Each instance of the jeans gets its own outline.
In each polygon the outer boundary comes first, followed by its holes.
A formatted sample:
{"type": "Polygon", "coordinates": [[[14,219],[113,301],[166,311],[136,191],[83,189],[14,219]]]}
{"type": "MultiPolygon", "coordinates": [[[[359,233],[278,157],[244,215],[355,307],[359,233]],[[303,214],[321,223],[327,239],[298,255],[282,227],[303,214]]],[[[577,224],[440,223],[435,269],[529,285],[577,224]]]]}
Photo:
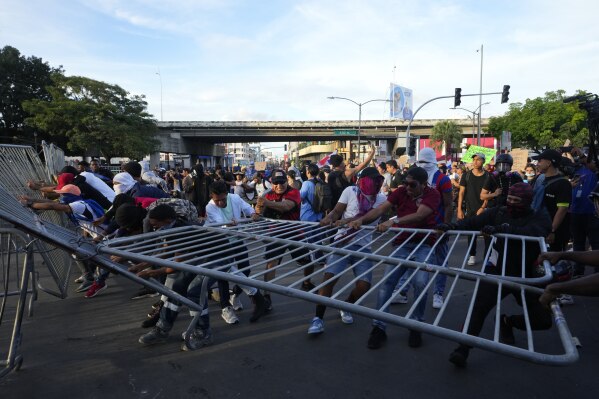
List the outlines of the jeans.
{"type": "MultiPolygon", "coordinates": [[[[398,267],[390,265],[386,267],[384,276],[385,280],[378,293],[377,307],[380,311],[388,312],[388,308],[381,308],[390,298],[399,280],[404,274],[409,277],[414,273],[415,269],[403,266],[398,267]]],[[[409,283],[414,289],[414,295],[416,299],[424,290],[428,282],[430,276],[429,272],[423,270],[419,270],[409,283]]],[[[410,318],[424,322],[424,315],[426,307],[427,295],[426,290],[410,318]]],[[[407,244],[390,254],[393,258],[406,259],[418,244],[407,244]]],[[[419,262],[423,262],[426,258],[432,247],[423,244],[408,260],[419,262]]],[[[373,325],[384,330],[386,327],[386,322],[374,319],[373,325]]]]}
{"type": "MultiPolygon", "coordinates": [[[[449,251],[448,246],[448,242],[447,238],[446,238],[439,242],[435,248],[435,254],[437,265],[441,266],[448,267],[448,259],[446,259],[449,251]]],[[[444,292],[446,284],[447,276],[446,274],[439,273],[435,279],[434,286],[434,294],[438,294],[442,296],[444,292]]]]}

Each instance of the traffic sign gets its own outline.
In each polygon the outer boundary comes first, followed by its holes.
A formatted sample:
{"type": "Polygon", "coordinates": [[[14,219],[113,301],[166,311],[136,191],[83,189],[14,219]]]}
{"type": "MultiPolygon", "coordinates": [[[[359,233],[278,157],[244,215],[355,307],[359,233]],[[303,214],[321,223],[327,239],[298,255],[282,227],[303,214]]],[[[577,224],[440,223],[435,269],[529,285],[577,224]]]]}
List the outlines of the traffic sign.
{"type": "Polygon", "coordinates": [[[334,135],[342,135],[349,136],[349,135],[353,136],[357,136],[358,134],[358,130],[354,129],[345,129],[343,130],[334,130],[334,135]]]}

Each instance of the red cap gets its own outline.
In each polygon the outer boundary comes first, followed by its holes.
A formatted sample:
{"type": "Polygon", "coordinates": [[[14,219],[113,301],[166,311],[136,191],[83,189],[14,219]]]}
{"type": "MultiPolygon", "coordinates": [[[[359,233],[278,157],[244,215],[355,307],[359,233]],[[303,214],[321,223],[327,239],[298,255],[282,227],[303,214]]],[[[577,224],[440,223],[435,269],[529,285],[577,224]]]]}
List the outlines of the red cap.
{"type": "Polygon", "coordinates": [[[70,184],[72,183],[74,179],[74,175],[71,173],[63,173],[58,176],[58,184],[55,189],[58,190],[62,189],[65,185],[70,184]]]}

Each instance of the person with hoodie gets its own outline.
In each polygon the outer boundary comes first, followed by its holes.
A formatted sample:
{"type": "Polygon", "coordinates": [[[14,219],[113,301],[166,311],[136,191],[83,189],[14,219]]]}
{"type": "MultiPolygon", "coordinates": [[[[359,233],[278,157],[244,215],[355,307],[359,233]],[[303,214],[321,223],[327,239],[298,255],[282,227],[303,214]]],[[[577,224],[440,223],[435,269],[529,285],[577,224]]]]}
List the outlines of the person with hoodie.
{"type": "Polygon", "coordinates": [[[212,182],[212,178],[206,175],[202,164],[200,163],[193,166],[192,171],[193,188],[191,192],[190,200],[196,207],[198,211],[198,215],[203,218],[206,214],[206,206],[210,200],[210,192],[209,187],[212,182]]]}

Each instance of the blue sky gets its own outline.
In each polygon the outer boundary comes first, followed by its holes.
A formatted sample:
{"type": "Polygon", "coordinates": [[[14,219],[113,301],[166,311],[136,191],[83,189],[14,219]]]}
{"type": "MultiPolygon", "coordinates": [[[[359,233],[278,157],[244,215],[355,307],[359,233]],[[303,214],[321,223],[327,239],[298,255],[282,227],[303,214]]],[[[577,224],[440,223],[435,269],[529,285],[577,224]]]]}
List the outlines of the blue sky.
{"type": "MultiPolygon", "coordinates": [[[[326,100],[327,96],[349,97],[359,102],[377,98],[386,98],[390,80],[414,90],[414,108],[433,97],[453,94],[455,87],[461,87],[463,93],[479,93],[480,54],[475,51],[484,44],[483,91],[500,91],[504,83],[512,85],[510,101],[524,101],[555,89],[599,91],[599,74],[593,72],[599,63],[599,26],[594,19],[599,15],[599,3],[586,1],[500,1],[308,0],[304,1],[182,0],[3,0],[0,10],[0,46],[12,45],[28,56],[35,55],[55,66],[62,65],[68,75],[81,75],[119,85],[132,93],[146,95],[150,112],[160,120],[160,76],[163,84],[163,120],[318,120],[357,119],[358,108],[349,102],[326,100]]],[[[418,114],[418,118],[465,118],[466,112],[450,110],[454,101],[449,99],[428,105],[418,114]]],[[[483,117],[503,114],[507,109],[498,96],[484,98],[483,117]]],[[[363,119],[386,119],[388,114],[384,102],[364,105],[363,119]]],[[[478,97],[462,100],[462,106],[471,109],[478,107],[478,97]]]]}

